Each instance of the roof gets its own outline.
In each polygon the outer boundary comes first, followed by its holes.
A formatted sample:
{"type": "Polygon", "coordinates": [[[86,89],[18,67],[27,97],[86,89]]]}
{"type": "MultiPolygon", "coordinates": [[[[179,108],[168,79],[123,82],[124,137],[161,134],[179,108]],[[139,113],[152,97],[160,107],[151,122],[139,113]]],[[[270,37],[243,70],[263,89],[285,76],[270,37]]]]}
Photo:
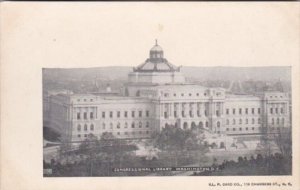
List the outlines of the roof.
{"type": "Polygon", "coordinates": [[[156,44],[156,45],[152,47],[150,51],[162,51],[164,50],[160,47],[162,46],[160,46],[156,44]]]}
{"type": "Polygon", "coordinates": [[[153,62],[149,59],[148,59],[143,63],[134,69],[134,71],[145,72],[153,71],[158,72],[171,72],[178,71],[179,69],[179,68],[172,64],[167,61],[167,60],[163,58],[158,60],[160,62],[153,62]]]}

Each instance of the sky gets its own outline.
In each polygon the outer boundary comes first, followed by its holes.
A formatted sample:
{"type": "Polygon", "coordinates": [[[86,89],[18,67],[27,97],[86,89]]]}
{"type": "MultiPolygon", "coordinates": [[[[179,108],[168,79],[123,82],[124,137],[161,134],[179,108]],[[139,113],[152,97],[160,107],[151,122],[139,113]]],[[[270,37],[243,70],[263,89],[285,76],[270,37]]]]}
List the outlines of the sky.
{"type": "Polygon", "coordinates": [[[165,56],[170,62],[176,65],[201,66],[239,66],[243,67],[252,66],[290,66],[299,62],[300,40],[299,34],[300,20],[299,7],[292,3],[282,3],[278,2],[268,3],[259,2],[255,3],[225,3],[193,2],[187,3],[173,2],[169,3],[145,2],[118,3],[100,2],[72,2],[58,3],[52,2],[36,3],[32,2],[32,6],[28,6],[28,1],[25,6],[14,6],[3,14],[6,18],[3,24],[9,30],[3,39],[9,42],[4,50],[18,52],[17,57],[12,55],[11,59],[18,59],[27,64],[37,64],[43,67],[58,67],[62,68],[83,67],[118,66],[135,66],[141,64],[148,56],[150,48],[154,45],[156,38],[164,50],[165,56]]]}

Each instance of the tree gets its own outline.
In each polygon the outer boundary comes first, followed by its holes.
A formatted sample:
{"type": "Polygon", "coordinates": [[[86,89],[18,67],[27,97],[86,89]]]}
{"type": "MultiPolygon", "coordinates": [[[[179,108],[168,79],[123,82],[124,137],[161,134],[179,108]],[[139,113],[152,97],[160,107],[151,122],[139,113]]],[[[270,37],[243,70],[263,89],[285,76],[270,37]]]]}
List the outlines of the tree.
{"type": "Polygon", "coordinates": [[[284,128],[282,127],[278,129],[278,133],[274,134],[274,138],[275,142],[278,147],[280,151],[283,156],[288,158],[289,157],[292,155],[292,137],[290,128],[284,128]]]}
{"type": "Polygon", "coordinates": [[[152,136],[153,138],[153,143],[155,147],[157,147],[162,150],[167,151],[174,155],[175,162],[175,166],[177,166],[178,162],[178,157],[185,151],[190,152],[188,151],[195,150],[198,152],[205,153],[204,150],[205,148],[203,144],[203,139],[200,132],[197,132],[197,130],[184,130],[180,128],[173,126],[166,126],[161,132],[157,132],[152,136]]]}

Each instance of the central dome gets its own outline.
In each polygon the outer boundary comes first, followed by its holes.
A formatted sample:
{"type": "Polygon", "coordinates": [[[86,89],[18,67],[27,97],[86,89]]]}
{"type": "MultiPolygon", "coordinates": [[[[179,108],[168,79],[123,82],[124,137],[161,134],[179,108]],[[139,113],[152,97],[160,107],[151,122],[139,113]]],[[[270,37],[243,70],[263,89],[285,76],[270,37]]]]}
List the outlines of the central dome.
{"type": "Polygon", "coordinates": [[[157,39],[156,42],[154,46],[150,49],[150,54],[148,59],[143,63],[134,69],[135,72],[173,72],[178,71],[181,69],[168,62],[168,60],[164,58],[164,53],[162,47],[157,44],[157,39]]]}

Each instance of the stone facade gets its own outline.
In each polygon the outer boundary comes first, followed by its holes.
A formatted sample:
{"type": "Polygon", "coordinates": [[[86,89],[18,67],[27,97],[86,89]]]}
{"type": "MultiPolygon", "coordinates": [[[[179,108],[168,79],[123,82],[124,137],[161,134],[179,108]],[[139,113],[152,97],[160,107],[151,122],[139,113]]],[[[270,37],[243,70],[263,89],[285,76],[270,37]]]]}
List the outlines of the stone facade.
{"type": "Polygon", "coordinates": [[[225,89],[219,88],[209,88],[194,84],[187,83],[179,68],[168,62],[163,56],[163,51],[161,47],[156,44],[150,51],[150,57],[141,65],[135,68],[128,76],[128,82],[121,91],[119,95],[109,93],[105,94],[60,94],[51,96],[49,100],[48,113],[51,128],[59,132],[64,140],[69,141],[81,141],[85,139],[88,134],[92,133],[99,137],[105,132],[111,133],[118,138],[149,138],[154,131],[158,131],[167,126],[176,126],[185,129],[196,127],[205,128],[216,134],[239,135],[261,134],[265,127],[274,132],[282,127],[290,127],[289,98],[286,93],[278,92],[265,92],[260,94],[250,95],[238,95],[228,94],[225,89]]]}

